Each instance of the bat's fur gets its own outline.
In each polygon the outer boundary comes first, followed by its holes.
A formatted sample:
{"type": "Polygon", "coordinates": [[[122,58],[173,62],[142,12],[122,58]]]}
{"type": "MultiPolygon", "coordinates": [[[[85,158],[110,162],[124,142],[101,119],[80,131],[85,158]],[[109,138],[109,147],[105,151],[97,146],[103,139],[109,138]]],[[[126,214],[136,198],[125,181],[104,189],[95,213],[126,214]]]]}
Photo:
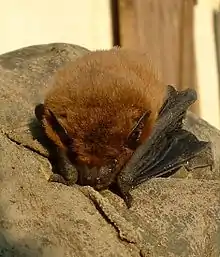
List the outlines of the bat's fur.
{"type": "Polygon", "coordinates": [[[76,155],[75,162],[81,164],[83,163],[89,167],[101,167],[109,164],[115,160],[119,162],[120,169],[135,150],[128,146],[129,135],[135,125],[140,118],[146,111],[150,111],[150,115],[145,121],[144,127],[140,136],[139,145],[150,133],[166,96],[166,87],[162,84],[156,71],[154,70],[147,54],[121,48],[114,48],[110,50],[92,52],[80,58],[76,62],[71,62],[57,72],[52,83],[52,88],[48,93],[45,99],[44,106],[45,109],[42,121],[47,136],[59,147],[65,149],[65,146],[51,126],[51,110],[72,140],[72,145],[69,145],[76,155]]]}

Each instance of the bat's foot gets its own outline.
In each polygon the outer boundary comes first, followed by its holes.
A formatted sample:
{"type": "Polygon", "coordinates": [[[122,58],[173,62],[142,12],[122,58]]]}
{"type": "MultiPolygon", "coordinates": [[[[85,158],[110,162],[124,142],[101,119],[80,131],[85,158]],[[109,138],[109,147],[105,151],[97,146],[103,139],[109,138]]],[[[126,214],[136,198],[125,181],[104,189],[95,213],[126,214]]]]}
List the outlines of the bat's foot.
{"type": "Polygon", "coordinates": [[[78,172],[76,168],[72,162],[69,159],[66,153],[62,150],[58,150],[57,157],[57,165],[56,167],[59,172],[56,173],[59,173],[68,183],[68,185],[72,185],[76,183],[78,179],[78,172]]]}
{"type": "Polygon", "coordinates": [[[68,185],[68,182],[59,174],[54,174],[56,173],[53,174],[49,177],[48,182],[55,182],[60,183],[66,185],[68,185]]]}
{"type": "Polygon", "coordinates": [[[75,179],[74,181],[68,180],[70,181],[66,180],[65,179],[62,175],[55,173],[54,173],[51,175],[50,176],[48,180],[48,182],[54,182],[63,184],[69,186],[73,186],[75,183],[75,179]]]}
{"type": "Polygon", "coordinates": [[[66,169],[66,166],[62,167],[62,169],[58,169],[56,166],[52,169],[56,172],[50,177],[50,181],[62,183],[69,186],[73,186],[77,182],[78,174],[74,166],[68,167],[68,169],[66,169]],[[57,169],[58,171],[57,173],[57,169]]]}
{"type": "Polygon", "coordinates": [[[56,147],[54,147],[50,152],[50,154],[49,159],[52,165],[52,168],[53,174],[61,176],[66,183],[64,184],[72,185],[76,184],[76,183],[78,179],[78,172],[76,168],[72,162],[69,159],[65,151],[56,147]]]}

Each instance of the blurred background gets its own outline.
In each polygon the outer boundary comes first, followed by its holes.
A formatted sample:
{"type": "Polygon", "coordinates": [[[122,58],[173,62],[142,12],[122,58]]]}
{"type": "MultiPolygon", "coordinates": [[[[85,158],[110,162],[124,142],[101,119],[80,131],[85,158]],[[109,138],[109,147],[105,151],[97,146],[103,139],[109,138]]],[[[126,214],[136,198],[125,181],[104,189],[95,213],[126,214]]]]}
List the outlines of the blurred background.
{"type": "Polygon", "coordinates": [[[161,73],[165,84],[175,84],[180,89],[191,87],[197,89],[199,100],[192,106],[192,111],[199,115],[215,127],[220,128],[219,74],[220,54],[220,15],[219,0],[92,0],[37,0],[10,0],[1,2],[0,31],[1,31],[0,54],[30,45],[60,42],[78,44],[91,50],[100,49],[108,49],[115,45],[124,46],[136,49],[141,49],[149,51],[155,64],[161,73]]]}

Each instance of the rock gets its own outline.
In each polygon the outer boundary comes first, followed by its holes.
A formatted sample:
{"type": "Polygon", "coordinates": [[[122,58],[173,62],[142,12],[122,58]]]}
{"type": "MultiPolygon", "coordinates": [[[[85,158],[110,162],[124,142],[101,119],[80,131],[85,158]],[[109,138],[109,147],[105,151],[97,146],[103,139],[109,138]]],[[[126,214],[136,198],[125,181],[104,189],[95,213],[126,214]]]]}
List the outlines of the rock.
{"type": "Polygon", "coordinates": [[[209,256],[216,257],[220,255],[220,183],[219,178],[220,148],[220,132],[200,118],[191,113],[187,115],[185,127],[197,135],[201,140],[212,140],[215,165],[213,172],[209,167],[186,173],[184,169],[173,177],[164,179],[154,179],[141,185],[132,192],[134,199],[132,208],[128,210],[120,198],[108,190],[98,192],[89,187],[74,186],[70,187],[56,183],[48,183],[46,178],[51,172],[51,168],[47,158],[48,153],[38,141],[33,137],[33,133],[39,134],[37,125],[34,119],[34,106],[42,101],[51,77],[56,70],[70,60],[74,60],[89,51],[79,46],[67,44],[50,44],[29,47],[5,54],[0,56],[0,183],[0,256],[37,256],[60,256],[103,256],[173,256],[209,256]]]}

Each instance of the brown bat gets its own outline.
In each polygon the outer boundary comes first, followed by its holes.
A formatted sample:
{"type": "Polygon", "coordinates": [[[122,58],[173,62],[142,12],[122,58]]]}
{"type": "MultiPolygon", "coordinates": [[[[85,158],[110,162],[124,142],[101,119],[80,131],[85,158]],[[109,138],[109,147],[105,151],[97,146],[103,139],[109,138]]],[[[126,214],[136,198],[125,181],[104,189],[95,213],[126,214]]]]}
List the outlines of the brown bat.
{"type": "Polygon", "coordinates": [[[182,129],[182,122],[188,108],[197,98],[195,90],[189,89],[178,93],[174,87],[163,85],[152,65],[147,54],[121,48],[114,48],[110,50],[91,52],[73,62],[69,63],[57,72],[53,79],[52,88],[45,97],[44,103],[36,106],[35,113],[52,145],[53,163],[55,167],[55,173],[49,181],[55,181],[70,185],[77,183],[81,185],[89,185],[98,190],[105,189],[116,183],[121,195],[129,208],[132,200],[129,192],[134,187],[152,177],[168,174],[177,170],[207,146],[208,142],[200,141],[191,133],[182,129]]]}

